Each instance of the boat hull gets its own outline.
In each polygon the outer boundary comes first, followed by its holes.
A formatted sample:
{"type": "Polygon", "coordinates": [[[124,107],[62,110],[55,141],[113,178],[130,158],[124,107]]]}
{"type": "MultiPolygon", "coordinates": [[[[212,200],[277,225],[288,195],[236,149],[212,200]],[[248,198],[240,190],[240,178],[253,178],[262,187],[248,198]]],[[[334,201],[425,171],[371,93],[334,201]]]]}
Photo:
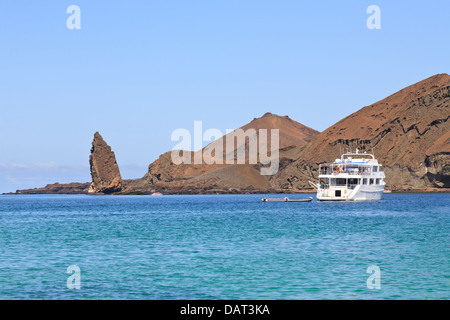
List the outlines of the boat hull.
{"type": "Polygon", "coordinates": [[[384,189],[384,185],[370,186],[359,186],[352,190],[342,189],[318,189],[317,196],[317,201],[374,201],[381,200],[383,193],[384,189]]]}

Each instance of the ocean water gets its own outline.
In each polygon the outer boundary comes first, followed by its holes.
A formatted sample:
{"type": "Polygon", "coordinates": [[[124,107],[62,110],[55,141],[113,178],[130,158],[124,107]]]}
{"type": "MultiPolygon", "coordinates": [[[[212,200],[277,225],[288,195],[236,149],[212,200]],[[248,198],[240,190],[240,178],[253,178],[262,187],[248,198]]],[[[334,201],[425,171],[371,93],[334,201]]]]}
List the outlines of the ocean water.
{"type": "Polygon", "coordinates": [[[0,195],[0,299],[450,299],[449,233],[450,219],[450,194],[386,194],[379,202],[319,203],[314,199],[311,203],[262,203],[261,198],[268,195],[107,196],[70,195],[0,195]],[[67,267],[77,265],[80,270],[80,289],[69,289],[67,267]],[[373,274],[367,272],[368,266],[378,266],[380,273],[373,274]],[[370,289],[367,283],[370,276],[369,284],[379,284],[379,288],[370,289]]]}

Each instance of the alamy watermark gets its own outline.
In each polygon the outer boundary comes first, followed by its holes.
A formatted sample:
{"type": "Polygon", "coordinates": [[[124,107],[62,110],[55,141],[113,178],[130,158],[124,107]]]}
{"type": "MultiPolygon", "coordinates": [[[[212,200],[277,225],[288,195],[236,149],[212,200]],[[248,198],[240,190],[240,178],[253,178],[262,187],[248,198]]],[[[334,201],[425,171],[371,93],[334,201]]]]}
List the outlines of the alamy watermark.
{"type": "MultiPolygon", "coordinates": [[[[77,5],[71,5],[67,7],[66,13],[71,15],[66,19],[66,25],[69,30],[77,30],[81,29],[81,8],[77,5]]],[[[366,25],[368,29],[372,30],[377,29],[381,29],[381,8],[377,5],[370,5],[365,12],[370,15],[366,21],[366,25]]]]}
{"type": "Polygon", "coordinates": [[[372,265],[367,268],[366,272],[370,274],[371,274],[368,278],[366,282],[367,288],[372,290],[375,289],[381,289],[381,271],[379,267],[375,265],[372,265]]]}
{"type": "Polygon", "coordinates": [[[216,164],[262,164],[260,171],[261,175],[273,175],[277,173],[279,168],[279,129],[270,129],[270,143],[268,140],[269,129],[246,129],[226,130],[225,137],[219,129],[209,129],[203,132],[202,121],[194,121],[194,134],[192,136],[190,131],[182,128],[174,130],[171,136],[171,140],[179,142],[172,150],[171,157],[173,163],[177,165],[182,164],[200,164],[204,163],[209,165],[216,164]],[[214,141],[203,149],[202,150],[203,142],[214,141]],[[199,150],[194,152],[188,150],[199,150]],[[213,138],[218,140],[213,141],[213,138]]]}
{"type": "Polygon", "coordinates": [[[78,291],[81,287],[81,270],[79,266],[75,265],[72,265],[67,268],[66,273],[68,274],[72,274],[68,277],[67,282],[67,288],[72,290],[74,289],[78,289],[78,291]]]}
{"type": "Polygon", "coordinates": [[[377,29],[381,29],[381,10],[379,6],[375,5],[371,5],[367,8],[366,12],[367,14],[371,14],[368,18],[366,22],[366,25],[368,29],[372,30],[377,29]]]}
{"type": "Polygon", "coordinates": [[[68,14],[72,14],[67,18],[66,23],[66,25],[69,30],[74,30],[74,29],[78,30],[81,29],[81,10],[79,6],[75,5],[71,5],[67,8],[66,13],[68,14]]]}

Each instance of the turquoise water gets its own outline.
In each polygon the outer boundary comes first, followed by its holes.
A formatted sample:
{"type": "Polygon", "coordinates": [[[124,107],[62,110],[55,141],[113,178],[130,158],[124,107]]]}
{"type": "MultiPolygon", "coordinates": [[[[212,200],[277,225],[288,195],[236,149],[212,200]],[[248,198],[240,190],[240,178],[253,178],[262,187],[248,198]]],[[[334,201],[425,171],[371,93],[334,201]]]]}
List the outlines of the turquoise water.
{"type": "Polygon", "coordinates": [[[448,299],[450,295],[449,237],[450,209],[450,194],[386,194],[383,201],[362,203],[267,203],[261,202],[262,195],[134,196],[40,195],[0,196],[0,299],[448,299]],[[81,269],[81,289],[67,289],[67,267],[75,264],[81,269]],[[373,264],[380,268],[380,289],[369,289],[366,283],[370,274],[365,271],[373,264]]]}

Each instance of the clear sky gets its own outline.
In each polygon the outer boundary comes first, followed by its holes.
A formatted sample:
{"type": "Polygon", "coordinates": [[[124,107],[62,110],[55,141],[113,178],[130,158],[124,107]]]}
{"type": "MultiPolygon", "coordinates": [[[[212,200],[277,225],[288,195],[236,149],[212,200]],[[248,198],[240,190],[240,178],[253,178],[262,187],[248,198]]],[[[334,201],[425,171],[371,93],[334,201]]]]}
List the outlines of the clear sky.
{"type": "Polygon", "coordinates": [[[239,127],[268,111],[291,118],[317,130],[322,131],[342,118],[405,87],[435,74],[450,72],[450,0],[413,1],[349,0],[338,1],[258,0],[103,1],[61,0],[48,1],[0,0],[0,192],[7,192],[22,188],[39,187],[52,182],[90,181],[88,160],[93,134],[98,130],[114,150],[124,179],[144,176],[148,165],[162,153],[171,150],[176,143],[170,140],[171,134],[177,128],[193,129],[193,120],[202,120],[204,129],[216,128],[222,131],[239,127]],[[381,30],[369,30],[366,25],[368,5],[378,5],[381,10],[381,30]],[[81,8],[81,30],[69,30],[66,25],[68,6],[74,4],[81,8]]]}

